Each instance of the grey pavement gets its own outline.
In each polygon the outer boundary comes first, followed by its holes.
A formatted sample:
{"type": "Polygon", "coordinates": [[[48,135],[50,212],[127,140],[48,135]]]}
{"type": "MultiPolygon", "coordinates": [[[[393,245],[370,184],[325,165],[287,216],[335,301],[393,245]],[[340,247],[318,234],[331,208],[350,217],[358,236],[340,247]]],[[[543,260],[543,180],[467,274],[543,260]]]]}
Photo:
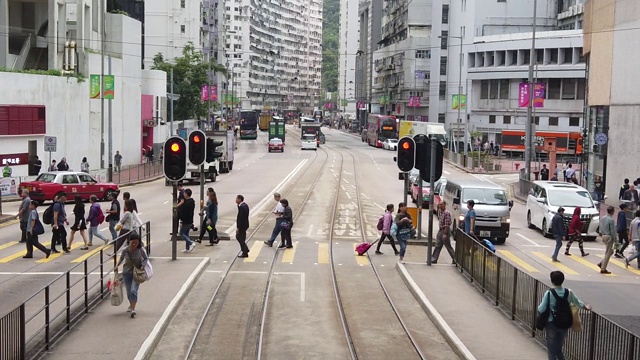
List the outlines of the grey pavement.
{"type": "Polygon", "coordinates": [[[157,344],[153,343],[160,337],[187,294],[207,265],[209,258],[182,258],[177,261],[172,261],[167,258],[150,258],[154,267],[154,278],[140,285],[136,319],[132,319],[126,311],[128,304],[127,299],[118,307],[111,306],[108,297],[48,351],[44,354],[43,359],[53,360],[58,359],[64,360],[85,359],[91,358],[93,360],[118,358],[123,359],[142,359],[148,356],[148,351],[157,344]]]}

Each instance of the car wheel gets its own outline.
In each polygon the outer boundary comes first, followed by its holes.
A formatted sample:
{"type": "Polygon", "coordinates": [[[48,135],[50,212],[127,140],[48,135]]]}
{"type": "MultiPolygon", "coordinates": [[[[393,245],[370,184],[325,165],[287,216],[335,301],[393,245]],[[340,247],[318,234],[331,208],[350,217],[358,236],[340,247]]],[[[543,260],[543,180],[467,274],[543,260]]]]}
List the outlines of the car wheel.
{"type": "Polygon", "coordinates": [[[495,244],[501,245],[505,244],[506,240],[506,238],[496,238],[495,244]]]}
{"type": "Polygon", "coordinates": [[[103,200],[107,201],[111,195],[112,194],[116,192],[112,189],[107,189],[104,194],[104,196],[103,200]]]}
{"type": "Polygon", "coordinates": [[[532,224],[531,219],[531,214],[530,210],[527,214],[527,222],[528,228],[533,229],[535,228],[535,225],[532,224]]]}
{"type": "Polygon", "coordinates": [[[212,182],[216,182],[216,173],[214,172],[210,172],[210,181],[212,182]]]}
{"type": "Polygon", "coordinates": [[[547,220],[545,219],[543,219],[542,226],[542,233],[544,237],[551,237],[551,232],[550,234],[549,229],[547,225],[547,220]]]}

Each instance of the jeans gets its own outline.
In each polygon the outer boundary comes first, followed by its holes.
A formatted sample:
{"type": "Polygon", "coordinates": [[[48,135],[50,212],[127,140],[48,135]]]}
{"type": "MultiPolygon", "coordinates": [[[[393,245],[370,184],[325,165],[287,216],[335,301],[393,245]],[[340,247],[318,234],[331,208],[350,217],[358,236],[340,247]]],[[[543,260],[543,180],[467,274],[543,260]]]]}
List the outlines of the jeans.
{"type": "Polygon", "coordinates": [[[630,262],[636,259],[638,264],[638,268],[640,268],[640,241],[633,241],[633,244],[636,250],[636,253],[628,258],[627,257],[627,262],[630,262]]]}
{"type": "Polygon", "coordinates": [[[563,237],[561,236],[554,235],[554,237],[556,241],[555,249],[553,254],[552,257],[553,260],[557,260],[558,255],[563,243],[562,244],[563,237]]]}
{"type": "Polygon", "coordinates": [[[180,229],[180,235],[185,239],[186,247],[187,251],[190,248],[193,243],[193,242],[190,238],[189,233],[192,226],[192,224],[186,224],[183,222],[180,229]]]}
{"type": "Polygon", "coordinates": [[[546,342],[548,358],[550,360],[564,360],[565,358],[562,352],[563,345],[568,331],[568,329],[558,329],[552,322],[548,322],[545,328],[546,336],[546,342]]]}
{"type": "Polygon", "coordinates": [[[407,245],[407,242],[409,237],[398,237],[398,240],[400,248],[399,256],[402,257],[404,257],[407,245]]]}
{"type": "Polygon", "coordinates": [[[449,254],[453,261],[455,261],[455,256],[453,248],[452,249],[450,238],[451,238],[450,234],[445,237],[442,231],[443,230],[439,230],[436,237],[437,243],[432,255],[432,262],[437,262],[441,251],[443,246],[446,248],[449,254]]]}
{"type": "Polygon", "coordinates": [[[97,225],[95,226],[90,226],[89,229],[88,234],[89,232],[89,243],[92,244],[93,237],[94,235],[105,242],[105,244],[109,242],[108,241],[104,236],[100,234],[98,230],[98,226],[97,225]]]}
{"type": "Polygon", "coordinates": [[[115,240],[118,236],[118,234],[116,230],[115,231],[115,227],[118,223],[118,221],[116,220],[109,220],[109,230],[111,234],[112,238],[112,240],[115,240]]]}
{"type": "Polygon", "coordinates": [[[270,238],[268,241],[268,242],[273,243],[277,237],[280,232],[281,232],[281,228],[282,218],[277,218],[276,221],[276,223],[273,230],[270,238]]]}
{"type": "Polygon", "coordinates": [[[124,281],[125,287],[127,293],[127,297],[130,302],[137,302],[138,300],[138,294],[139,284],[135,281],[133,279],[133,273],[123,272],[122,275],[124,281]]]}

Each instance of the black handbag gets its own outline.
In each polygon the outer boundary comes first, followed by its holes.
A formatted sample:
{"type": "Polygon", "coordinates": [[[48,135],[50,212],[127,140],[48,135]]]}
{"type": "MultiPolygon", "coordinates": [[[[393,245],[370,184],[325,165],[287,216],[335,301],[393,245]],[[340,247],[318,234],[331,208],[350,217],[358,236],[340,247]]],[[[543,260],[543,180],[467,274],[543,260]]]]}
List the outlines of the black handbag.
{"type": "Polygon", "coordinates": [[[538,311],[535,324],[535,328],[538,330],[543,330],[546,326],[548,322],[550,311],[550,302],[549,297],[547,292],[547,306],[544,312],[540,313],[538,311]]]}
{"type": "Polygon", "coordinates": [[[36,219],[32,230],[32,234],[36,236],[44,234],[45,230],[42,224],[39,219],[36,219]]]}

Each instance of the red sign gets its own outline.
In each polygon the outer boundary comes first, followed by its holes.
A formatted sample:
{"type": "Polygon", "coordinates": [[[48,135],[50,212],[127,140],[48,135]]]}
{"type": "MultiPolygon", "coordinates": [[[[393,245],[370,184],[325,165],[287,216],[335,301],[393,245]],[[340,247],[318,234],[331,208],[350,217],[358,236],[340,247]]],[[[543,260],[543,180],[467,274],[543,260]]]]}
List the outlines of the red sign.
{"type": "Polygon", "coordinates": [[[0,154],[0,164],[4,167],[7,163],[11,166],[29,165],[29,154],[27,153],[17,153],[15,154],[0,154]]]}

